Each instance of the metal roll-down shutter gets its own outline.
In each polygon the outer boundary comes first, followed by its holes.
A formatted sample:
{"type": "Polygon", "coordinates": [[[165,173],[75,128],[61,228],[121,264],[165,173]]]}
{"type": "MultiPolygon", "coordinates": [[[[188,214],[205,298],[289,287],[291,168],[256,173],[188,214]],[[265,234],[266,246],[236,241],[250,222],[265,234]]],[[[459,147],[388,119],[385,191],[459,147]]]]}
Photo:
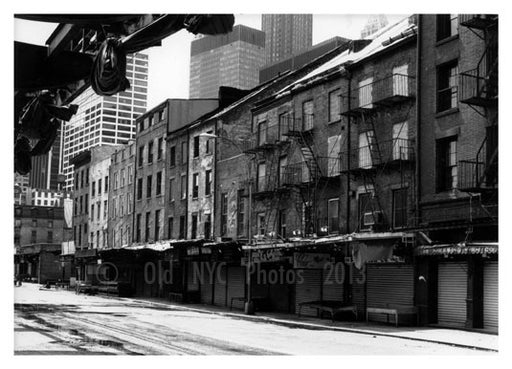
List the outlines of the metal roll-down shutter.
{"type": "Polygon", "coordinates": [[[214,282],[214,304],[218,306],[226,306],[226,288],[227,276],[226,269],[227,269],[225,265],[220,265],[215,269],[214,282]]]}
{"type": "Polygon", "coordinates": [[[484,262],[484,287],[483,296],[484,300],[483,313],[483,320],[484,328],[498,333],[498,315],[499,311],[498,306],[498,286],[498,261],[484,262]]]}
{"type": "MultiPolygon", "coordinates": [[[[367,307],[380,307],[385,308],[388,304],[414,306],[414,270],[412,265],[408,264],[367,264],[367,307]]],[[[369,320],[377,321],[390,322],[395,318],[384,314],[369,314],[369,320]]]]}
{"type": "Polygon", "coordinates": [[[467,272],[468,266],[466,262],[441,262],[438,268],[438,321],[439,325],[462,328],[465,327],[466,322],[467,278],[467,272]]]}
{"type": "MultiPolygon", "coordinates": [[[[296,269],[297,276],[296,281],[296,311],[298,314],[299,310],[299,304],[303,302],[319,301],[321,299],[322,277],[322,270],[318,269],[296,269]]],[[[301,314],[305,316],[317,316],[317,310],[305,307],[301,309],[301,314]]]]}
{"type": "MultiPolygon", "coordinates": [[[[239,266],[229,266],[227,270],[227,302],[231,307],[231,298],[241,298],[245,297],[245,274],[246,270],[245,267],[239,266]]],[[[233,301],[233,308],[244,309],[244,301],[233,301]]]]}

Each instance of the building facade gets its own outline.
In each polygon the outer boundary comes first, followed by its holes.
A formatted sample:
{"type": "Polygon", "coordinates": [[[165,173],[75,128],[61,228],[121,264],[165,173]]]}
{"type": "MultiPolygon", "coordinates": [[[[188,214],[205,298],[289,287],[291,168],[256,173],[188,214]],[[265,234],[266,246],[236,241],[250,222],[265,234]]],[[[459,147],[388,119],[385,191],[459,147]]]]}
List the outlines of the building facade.
{"type": "Polygon", "coordinates": [[[26,205],[14,206],[14,223],[15,267],[15,274],[24,279],[31,279],[39,283],[45,283],[49,280],[56,280],[61,278],[61,267],[59,261],[59,257],[61,249],[61,243],[65,238],[66,226],[64,218],[64,210],[63,206],[53,207],[46,207],[26,205]]]}
{"type": "Polygon", "coordinates": [[[220,85],[243,89],[251,89],[259,83],[258,71],[264,65],[264,58],[265,36],[263,32],[243,25],[235,25],[232,32],[225,35],[207,36],[193,40],[191,44],[190,78],[189,93],[190,99],[201,98],[217,98],[220,85]]]}
{"type": "Polygon", "coordinates": [[[135,155],[135,140],[121,147],[112,154],[109,178],[114,178],[113,186],[110,189],[108,203],[111,204],[109,211],[108,230],[108,247],[115,248],[119,248],[129,245],[133,242],[132,234],[133,224],[134,195],[135,155]],[[116,180],[116,175],[118,178],[118,187],[115,186],[116,180]]]}
{"type": "Polygon", "coordinates": [[[308,48],[312,45],[312,38],[313,16],[310,14],[262,14],[262,30],[265,35],[265,64],[270,64],[281,60],[291,56],[308,48]]]}
{"type": "Polygon", "coordinates": [[[418,269],[428,282],[418,285],[417,300],[422,309],[423,322],[459,327],[498,330],[498,110],[498,15],[445,14],[440,15],[420,15],[419,70],[418,108],[419,112],[418,151],[419,155],[418,190],[421,227],[430,240],[418,249],[418,269]]]}

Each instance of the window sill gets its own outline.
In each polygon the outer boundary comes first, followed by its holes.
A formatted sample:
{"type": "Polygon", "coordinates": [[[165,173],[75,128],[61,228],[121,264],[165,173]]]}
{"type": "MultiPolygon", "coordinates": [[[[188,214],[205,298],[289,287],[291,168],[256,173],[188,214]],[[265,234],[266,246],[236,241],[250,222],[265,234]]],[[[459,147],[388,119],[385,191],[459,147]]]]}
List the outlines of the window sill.
{"type": "Polygon", "coordinates": [[[436,42],[435,46],[437,47],[443,45],[459,38],[459,34],[455,34],[455,35],[450,36],[440,40],[436,42]]]}
{"type": "Polygon", "coordinates": [[[436,113],[435,118],[439,118],[459,112],[459,108],[458,107],[454,107],[456,108],[453,108],[439,112],[436,113]]]}
{"type": "Polygon", "coordinates": [[[330,125],[337,123],[340,123],[341,122],[341,118],[339,118],[339,119],[331,121],[328,121],[327,124],[330,125]]]}

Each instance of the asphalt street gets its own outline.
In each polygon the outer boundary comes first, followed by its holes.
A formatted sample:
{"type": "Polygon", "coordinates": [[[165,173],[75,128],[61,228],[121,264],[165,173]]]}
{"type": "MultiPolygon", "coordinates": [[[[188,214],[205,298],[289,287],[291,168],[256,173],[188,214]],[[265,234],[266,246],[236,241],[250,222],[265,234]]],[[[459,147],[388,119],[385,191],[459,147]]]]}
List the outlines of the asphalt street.
{"type": "Polygon", "coordinates": [[[389,337],[366,335],[348,332],[338,332],[330,330],[300,328],[247,320],[205,312],[190,311],[176,306],[156,306],[147,302],[96,296],[75,295],[73,291],[53,290],[40,290],[37,285],[25,284],[15,289],[14,343],[16,355],[46,354],[51,355],[248,355],[403,355],[416,354],[429,355],[444,354],[462,355],[491,353],[439,344],[389,337]]]}

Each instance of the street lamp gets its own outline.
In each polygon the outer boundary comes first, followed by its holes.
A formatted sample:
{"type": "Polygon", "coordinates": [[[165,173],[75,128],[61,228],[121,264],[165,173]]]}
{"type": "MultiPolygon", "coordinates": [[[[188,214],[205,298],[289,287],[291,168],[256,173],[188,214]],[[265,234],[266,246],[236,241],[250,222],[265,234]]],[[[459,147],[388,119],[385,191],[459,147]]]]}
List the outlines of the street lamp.
{"type": "MultiPolygon", "coordinates": [[[[244,310],[245,314],[250,315],[254,315],[254,305],[252,299],[251,284],[251,280],[252,244],[252,180],[250,174],[250,165],[247,165],[246,170],[246,181],[248,185],[248,231],[248,238],[249,242],[248,257],[246,269],[247,300],[244,306],[244,310]]],[[[198,135],[200,137],[216,139],[222,139],[228,142],[234,146],[240,153],[240,154],[245,155],[244,151],[237,142],[233,140],[223,136],[218,136],[214,134],[206,133],[202,133],[198,135]]]]}

